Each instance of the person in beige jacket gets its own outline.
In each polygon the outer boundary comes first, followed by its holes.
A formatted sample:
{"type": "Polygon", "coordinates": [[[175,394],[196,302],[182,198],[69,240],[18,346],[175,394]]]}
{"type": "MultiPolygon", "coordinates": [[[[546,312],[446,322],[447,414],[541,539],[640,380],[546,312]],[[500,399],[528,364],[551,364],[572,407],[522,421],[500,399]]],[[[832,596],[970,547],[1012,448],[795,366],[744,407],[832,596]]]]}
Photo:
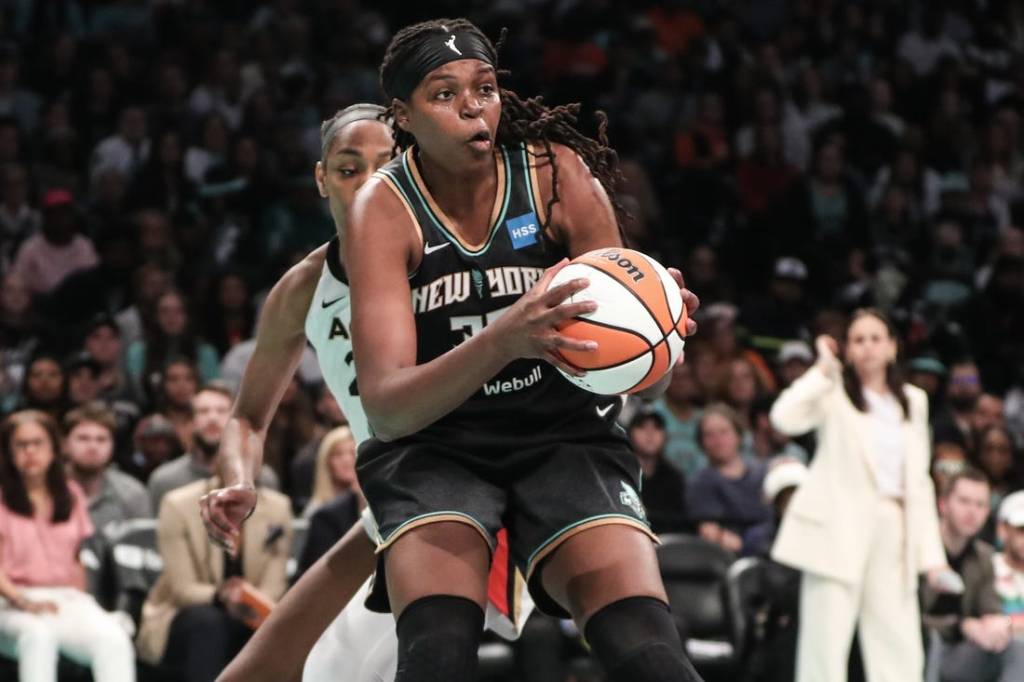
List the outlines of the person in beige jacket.
{"type": "Polygon", "coordinates": [[[897,343],[890,323],[876,310],[858,310],[851,319],[845,345],[846,366],[837,359],[838,345],[830,336],[817,338],[818,362],[779,396],[770,413],[773,427],[790,436],[816,430],[819,445],[806,480],[795,494],[772,549],[773,559],[802,571],[796,682],[842,682],[846,680],[848,655],[855,626],[858,630],[868,682],[911,682],[922,679],[924,662],[917,592],[918,574],[927,573],[929,584],[939,589],[951,578],[940,536],[933,486],[929,478],[930,446],[926,395],[922,390],[898,380],[896,372],[897,343]]]}
{"type": "Polygon", "coordinates": [[[211,682],[244,645],[252,631],[245,622],[253,615],[242,601],[242,590],[255,590],[275,603],[287,589],[286,567],[292,538],[290,500],[282,494],[265,488],[257,489],[257,504],[242,533],[241,547],[235,558],[209,541],[199,510],[200,497],[221,485],[216,477],[186,485],[167,494],[161,503],[157,533],[158,546],[165,568],[145,602],[136,643],[141,660],[176,668],[188,682],[211,682]]]}

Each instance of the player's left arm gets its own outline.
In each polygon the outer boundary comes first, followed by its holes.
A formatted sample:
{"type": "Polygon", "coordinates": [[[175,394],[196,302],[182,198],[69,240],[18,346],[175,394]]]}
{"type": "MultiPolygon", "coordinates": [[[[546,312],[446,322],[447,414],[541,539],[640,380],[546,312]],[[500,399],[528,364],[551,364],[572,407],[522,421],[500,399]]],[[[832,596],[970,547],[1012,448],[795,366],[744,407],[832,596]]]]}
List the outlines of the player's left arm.
{"type": "MultiPolygon", "coordinates": [[[[559,201],[552,206],[551,221],[555,237],[566,246],[570,259],[592,250],[610,247],[623,247],[623,242],[614,208],[604,188],[577,153],[562,144],[552,143],[558,173],[558,189],[559,201]]],[[[688,316],[687,325],[687,336],[694,334],[698,325],[691,317],[700,305],[698,297],[687,289],[681,272],[675,268],[668,268],[669,272],[679,285],[688,316]]],[[[672,376],[670,372],[655,384],[637,395],[649,399],[659,397],[667,388],[672,376]]],[[[553,176],[549,168],[538,165],[538,172],[542,178],[553,176]]],[[[680,354],[679,362],[683,362],[683,354],[680,354]]]]}

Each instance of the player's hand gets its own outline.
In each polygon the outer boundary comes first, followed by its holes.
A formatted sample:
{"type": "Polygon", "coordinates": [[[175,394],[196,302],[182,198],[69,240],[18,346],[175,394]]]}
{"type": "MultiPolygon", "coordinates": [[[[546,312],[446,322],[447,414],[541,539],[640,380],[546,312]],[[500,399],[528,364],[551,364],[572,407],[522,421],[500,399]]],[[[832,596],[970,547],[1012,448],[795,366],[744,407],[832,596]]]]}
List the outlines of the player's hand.
{"type": "MultiPolygon", "coordinates": [[[[687,315],[686,330],[686,337],[691,336],[697,332],[698,325],[692,316],[700,306],[700,301],[697,295],[685,287],[685,281],[681,271],[675,268],[667,268],[668,272],[676,282],[680,288],[680,292],[687,315]]],[[[685,349],[679,353],[676,363],[677,366],[683,364],[685,360],[685,349]]]]}
{"type": "Polygon", "coordinates": [[[203,496],[199,503],[203,522],[212,541],[230,552],[232,556],[236,556],[240,543],[241,529],[244,522],[252,513],[256,505],[257,497],[255,488],[250,485],[238,484],[229,487],[216,489],[203,496]]]}
{"type": "Polygon", "coordinates": [[[548,291],[548,287],[556,274],[570,262],[566,258],[557,264],[546,270],[540,280],[499,318],[488,326],[502,353],[510,361],[521,358],[542,358],[571,375],[582,376],[586,373],[567,363],[560,355],[561,350],[591,352],[597,350],[597,342],[573,339],[559,333],[558,326],[569,319],[596,311],[597,305],[592,301],[569,303],[564,301],[590,285],[587,279],[575,279],[560,285],[548,291]]]}
{"type": "Polygon", "coordinates": [[[816,364],[825,375],[829,377],[837,377],[841,372],[842,365],[838,357],[839,348],[835,339],[828,335],[820,335],[815,340],[815,345],[818,357],[816,364]]]}
{"type": "Polygon", "coordinates": [[[687,314],[686,335],[691,336],[696,333],[698,325],[693,316],[700,307],[700,302],[699,297],[685,286],[685,281],[681,271],[675,268],[667,268],[668,272],[676,282],[680,288],[680,292],[687,314]]]}

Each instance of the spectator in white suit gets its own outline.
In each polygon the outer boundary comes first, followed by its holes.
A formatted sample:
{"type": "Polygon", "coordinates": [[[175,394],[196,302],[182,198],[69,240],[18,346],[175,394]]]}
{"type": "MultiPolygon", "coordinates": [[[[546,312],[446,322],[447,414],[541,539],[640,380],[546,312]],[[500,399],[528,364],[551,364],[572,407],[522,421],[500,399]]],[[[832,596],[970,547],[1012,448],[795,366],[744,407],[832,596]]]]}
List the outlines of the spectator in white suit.
{"type": "Polygon", "coordinates": [[[923,656],[917,590],[918,573],[927,573],[929,584],[940,590],[951,579],[940,537],[933,486],[928,476],[930,453],[926,394],[897,377],[897,341],[890,324],[877,310],[856,311],[847,330],[844,365],[837,357],[839,345],[828,335],[817,338],[817,364],[782,393],[771,411],[771,421],[777,430],[795,436],[815,429],[819,445],[806,481],[794,496],[773,547],[772,558],[802,571],[797,682],[843,682],[847,677],[847,661],[853,630],[857,627],[869,682],[904,682],[923,679],[923,656]]]}

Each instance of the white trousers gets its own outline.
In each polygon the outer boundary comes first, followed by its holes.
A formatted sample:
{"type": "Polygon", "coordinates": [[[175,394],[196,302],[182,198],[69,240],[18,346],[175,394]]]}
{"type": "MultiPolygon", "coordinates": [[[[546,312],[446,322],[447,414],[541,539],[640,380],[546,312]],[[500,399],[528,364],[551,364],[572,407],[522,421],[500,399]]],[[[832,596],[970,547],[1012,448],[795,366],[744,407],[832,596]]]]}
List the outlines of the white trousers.
{"type": "Polygon", "coordinates": [[[397,667],[397,649],[398,645],[394,617],[390,614],[380,614],[369,611],[364,604],[371,583],[367,581],[316,642],[305,663],[302,678],[303,682],[384,682],[394,679],[397,667]]]}
{"type": "Polygon", "coordinates": [[[923,679],[924,660],[917,591],[908,589],[904,580],[904,515],[902,507],[892,500],[882,499],[864,522],[873,524],[873,540],[860,583],[856,585],[809,573],[802,576],[797,665],[797,682],[846,682],[849,651],[855,626],[859,635],[867,682],[915,682],[923,679]]]}
{"type": "Polygon", "coordinates": [[[18,660],[19,682],[57,682],[58,653],[62,653],[77,663],[91,668],[94,680],[105,682],[135,682],[135,656],[131,639],[113,616],[101,608],[90,594],[71,588],[36,588],[22,588],[22,595],[33,601],[52,601],[59,607],[55,614],[32,614],[16,610],[0,599],[0,652],[18,660]]]}

